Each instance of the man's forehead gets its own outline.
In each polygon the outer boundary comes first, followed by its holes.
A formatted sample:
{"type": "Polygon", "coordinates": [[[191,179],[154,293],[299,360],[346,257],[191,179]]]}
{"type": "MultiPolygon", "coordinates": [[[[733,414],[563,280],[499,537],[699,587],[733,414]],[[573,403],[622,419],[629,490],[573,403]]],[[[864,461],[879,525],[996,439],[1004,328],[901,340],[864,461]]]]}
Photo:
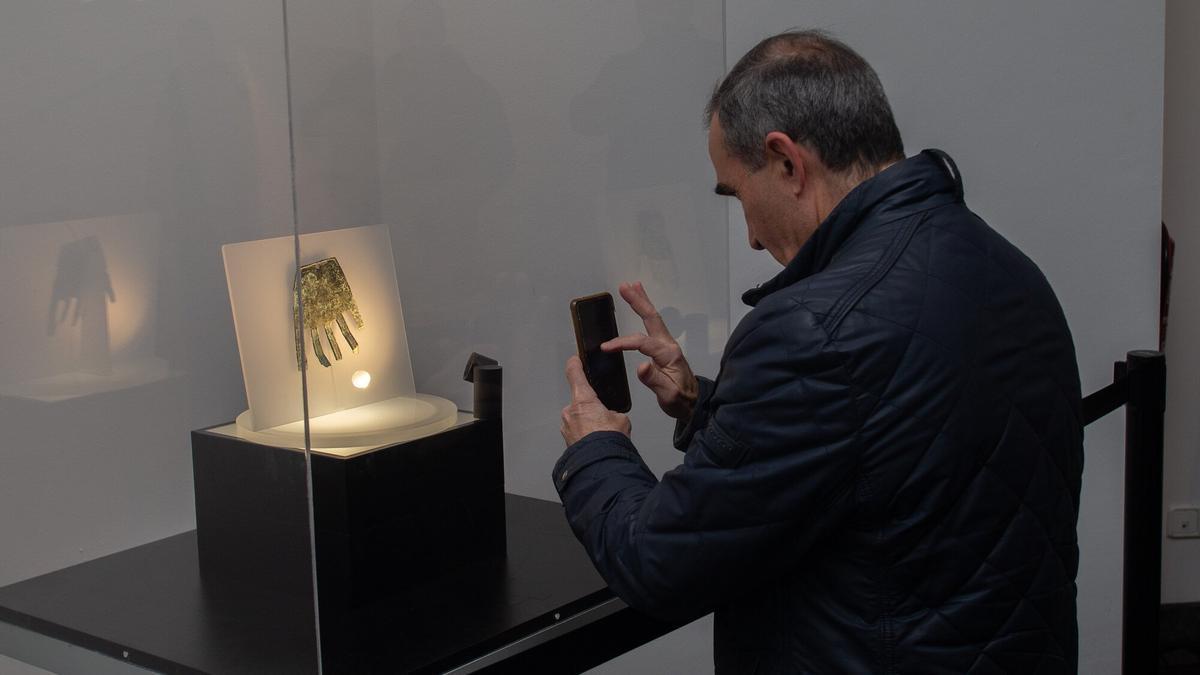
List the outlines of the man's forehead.
{"type": "Polygon", "coordinates": [[[723,161],[726,157],[728,153],[724,140],[724,133],[719,124],[715,114],[711,121],[708,132],[708,139],[709,151],[712,161],[716,163],[723,161]]]}
{"type": "Polygon", "coordinates": [[[718,117],[716,113],[713,113],[709,120],[708,129],[708,135],[710,142],[715,138],[723,138],[724,134],[718,117]]]}

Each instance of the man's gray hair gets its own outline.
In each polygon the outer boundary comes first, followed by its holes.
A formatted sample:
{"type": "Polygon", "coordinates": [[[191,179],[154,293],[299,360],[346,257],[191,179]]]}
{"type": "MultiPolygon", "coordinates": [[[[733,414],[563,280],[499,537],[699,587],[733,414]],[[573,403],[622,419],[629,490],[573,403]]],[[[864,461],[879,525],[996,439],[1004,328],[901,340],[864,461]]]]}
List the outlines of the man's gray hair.
{"type": "Polygon", "coordinates": [[[705,109],[705,124],[711,123],[714,113],[724,134],[727,151],[755,171],[766,165],[764,138],[772,131],[779,131],[815,150],[827,168],[838,173],[861,171],[873,174],[880,165],[904,158],[903,144],[878,75],[862,57],[845,44],[820,30],[794,30],[767,38],[745,54],[716,87],[705,109]]]}

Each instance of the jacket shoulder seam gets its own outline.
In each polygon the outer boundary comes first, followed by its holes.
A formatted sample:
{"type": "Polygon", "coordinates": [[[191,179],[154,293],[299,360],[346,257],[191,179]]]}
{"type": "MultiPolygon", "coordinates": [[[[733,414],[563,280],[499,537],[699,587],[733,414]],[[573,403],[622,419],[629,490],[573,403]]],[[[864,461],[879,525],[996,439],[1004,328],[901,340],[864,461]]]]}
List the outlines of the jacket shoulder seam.
{"type": "Polygon", "coordinates": [[[842,295],[829,312],[827,330],[829,334],[835,333],[847,314],[867,292],[882,280],[897,262],[920,224],[926,221],[930,210],[910,215],[910,220],[898,229],[895,235],[873,267],[856,282],[847,292],[842,295]]]}

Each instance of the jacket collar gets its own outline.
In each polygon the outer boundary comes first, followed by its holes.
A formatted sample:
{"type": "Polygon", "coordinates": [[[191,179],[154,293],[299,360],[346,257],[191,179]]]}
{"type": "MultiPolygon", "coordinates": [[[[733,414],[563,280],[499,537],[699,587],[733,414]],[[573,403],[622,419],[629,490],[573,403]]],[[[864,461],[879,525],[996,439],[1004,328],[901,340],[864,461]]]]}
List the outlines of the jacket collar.
{"type": "Polygon", "coordinates": [[[961,201],[963,196],[961,177],[953,160],[941,150],[928,149],[913,157],[900,161],[861,183],[847,194],[820,225],[794,258],[777,276],[742,295],[742,301],[752,307],[772,293],[825,269],[850,237],[864,225],[885,223],[908,214],[953,201],[961,201]]]}

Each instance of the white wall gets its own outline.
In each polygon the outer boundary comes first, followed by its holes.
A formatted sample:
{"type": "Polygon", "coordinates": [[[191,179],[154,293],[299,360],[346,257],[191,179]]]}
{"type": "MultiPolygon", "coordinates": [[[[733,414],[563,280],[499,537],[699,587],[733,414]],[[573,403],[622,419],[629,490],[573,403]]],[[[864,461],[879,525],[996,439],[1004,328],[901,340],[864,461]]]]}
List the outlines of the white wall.
{"type": "MultiPolygon", "coordinates": [[[[1196,311],[1200,298],[1200,223],[1200,170],[1195,159],[1200,150],[1200,92],[1195,84],[1200,80],[1200,46],[1196,39],[1200,31],[1200,4],[1186,0],[1167,0],[1164,148],[1163,155],[1163,217],[1177,243],[1167,347],[1168,379],[1165,440],[1164,497],[1165,507],[1186,506],[1193,508],[1200,506],[1200,414],[1200,326],[1200,315],[1196,311]]],[[[1163,602],[1199,602],[1200,594],[1200,539],[1165,539],[1164,548],[1163,602]]]]}

